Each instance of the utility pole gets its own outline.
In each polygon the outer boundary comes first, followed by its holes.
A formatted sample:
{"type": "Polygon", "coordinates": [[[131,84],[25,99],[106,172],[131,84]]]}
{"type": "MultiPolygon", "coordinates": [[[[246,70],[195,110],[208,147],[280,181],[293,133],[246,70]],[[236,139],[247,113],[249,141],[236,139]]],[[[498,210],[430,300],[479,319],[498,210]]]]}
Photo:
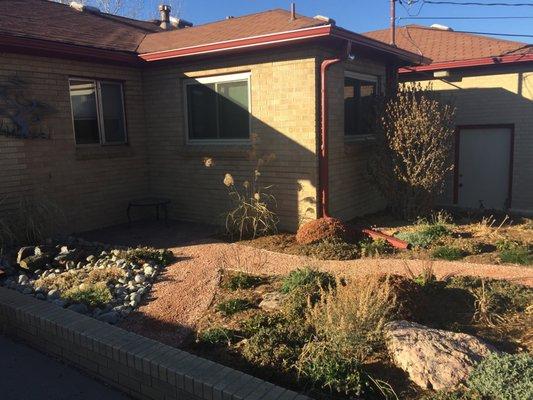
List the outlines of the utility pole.
{"type": "Polygon", "coordinates": [[[390,43],[392,46],[396,46],[396,0],[390,0],[390,43]]]}

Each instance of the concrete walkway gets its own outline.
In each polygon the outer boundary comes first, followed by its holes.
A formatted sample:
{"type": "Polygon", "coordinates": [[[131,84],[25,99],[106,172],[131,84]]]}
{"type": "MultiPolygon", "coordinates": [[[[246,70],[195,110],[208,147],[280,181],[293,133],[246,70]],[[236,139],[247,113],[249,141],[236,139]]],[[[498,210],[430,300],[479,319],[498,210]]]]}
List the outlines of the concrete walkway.
{"type": "Polygon", "coordinates": [[[127,400],[131,398],[91,378],[81,372],[20,343],[0,335],[0,399],[5,400],[110,400],[127,400]]]}

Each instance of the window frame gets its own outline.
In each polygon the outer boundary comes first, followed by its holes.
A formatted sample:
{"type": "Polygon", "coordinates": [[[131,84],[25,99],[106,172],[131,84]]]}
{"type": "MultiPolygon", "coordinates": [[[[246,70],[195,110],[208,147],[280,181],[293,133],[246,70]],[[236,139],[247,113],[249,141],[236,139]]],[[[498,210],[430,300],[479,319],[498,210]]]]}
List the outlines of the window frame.
{"type": "Polygon", "coordinates": [[[129,144],[124,91],[124,82],[120,80],[106,79],[101,79],[89,77],[75,76],[68,77],[69,91],[69,97],[71,112],[71,116],[73,132],[75,144],[77,147],[106,146],[116,146],[125,145],[129,144]],[[72,96],[70,90],[71,82],[92,82],[95,86],[95,91],[96,111],[99,135],[99,143],[78,143],[76,139],[76,134],[74,112],[72,101],[72,96]],[[122,103],[122,114],[124,130],[124,141],[107,142],[105,134],[105,128],[103,112],[103,99],[101,85],[104,84],[111,84],[120,86],[120,91],[122,103]]]}
{"type": "MultiPolygon", "coordinates": [[[[345,69],[344,78],[348,78],[355,79],[360,81],[371,82],[376,84],[376,95],[381,94],[383,89],[382,88],[382,75],[374,75],[351,71],[345,69]]],[[[353,142],[362,141],[370,139],[375,139],[375,133],[364,134],[360,134],[346,135],[346,128],[344,125],[343,131],[343,136],[346,142],[353,142]]],[[[343,106],[343,113],[344,111],[344,104],[343,106]]],[[[344,124],[344,118],[342,123],[344,124]]]]}
{"type": "MultiPolygon", "coordinates": [[[[248,145],[251,143],[252,117],[251,81],[251,72],[243,72],[194,78],[190,78],[183,80],[183,87],[182,85],[183,94],[185,134],[185,141],[186,145],[248,145]],[[244,138],[226,139],[222,138],[196,139],[190,137],[189,124],[188,86],[199,84],[214,84],[232,82],[236,82],[239,81],[247,81],[248,101],[248,138],[244,138]]],[[[219,119],[217,114],[217,127],[218,129],[219,119]]]]}

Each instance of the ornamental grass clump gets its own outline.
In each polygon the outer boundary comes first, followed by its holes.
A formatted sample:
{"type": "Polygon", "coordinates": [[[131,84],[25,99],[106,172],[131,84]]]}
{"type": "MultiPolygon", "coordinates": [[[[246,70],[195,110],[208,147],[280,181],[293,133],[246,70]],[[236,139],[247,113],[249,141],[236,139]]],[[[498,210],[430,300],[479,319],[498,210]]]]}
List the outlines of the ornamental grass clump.
{"type": "Polygon", "coordinates": [[[429,86],[425,89],[419,84],[401,85],[395,96],[384,102],[377,125],[376,150],[370,165],[370,172],[376,184],[387,200],[389,208],[393,214],[401,218],[412,219],[419,215],[425,215],[432,209],[439,194],[443,191],[445,178],[453,168],[453,160],[450,156],[453,142],[455,108],[441,101],[429,86]]]}
{"type": "Polygon", "coordinates": [[[252,239],[277,232],[278,217],[271,209],[276,206],[276,199],[269,191],[273,186],[264,186],[261,181],[261,168],[276,158],[273,153],[262,156],[258,156],[257,145],[258,141],[256,135],[252,139],[252,149],[249,154],[249,160],[255,163],[254,169],[250,179],[243,182],[239,185],[230,173],[226,173],[222,183],[227,187],[231,203],[230,209],[226,214],[225,220],[226,232],[231,239],[252,239]]]}

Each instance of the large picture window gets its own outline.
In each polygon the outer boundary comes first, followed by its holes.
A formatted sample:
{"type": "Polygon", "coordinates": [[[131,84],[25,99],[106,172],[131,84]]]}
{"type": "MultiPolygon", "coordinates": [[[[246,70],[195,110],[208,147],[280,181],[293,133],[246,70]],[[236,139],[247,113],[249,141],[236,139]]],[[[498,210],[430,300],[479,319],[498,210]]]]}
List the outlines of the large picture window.
{"type": "Polygon", "coordinates": [[[374,99],[378,92],[378,78],[374,76],[351,73],[347,73],[345,77],[344,88],[345,135],[350,137],[372,134],[373,118],[375,118],[374,99]]]}
{"type": "Polygon", "coordinates": [[[120,82],[102,81],[83,79],[69,79],[70,93],[73,120],[76,144],[80,145],[87,144],[118,144],[127,142],[122,85],[120,82]]]}
{"type": "Polygon", "coordinates": [[[250,73],[243,73],[230,75],[193,79],[185,81],[186,108],[188,135],[189,142],[224,141],[237,141],[248,140],[250,136],[250,73]]]}

